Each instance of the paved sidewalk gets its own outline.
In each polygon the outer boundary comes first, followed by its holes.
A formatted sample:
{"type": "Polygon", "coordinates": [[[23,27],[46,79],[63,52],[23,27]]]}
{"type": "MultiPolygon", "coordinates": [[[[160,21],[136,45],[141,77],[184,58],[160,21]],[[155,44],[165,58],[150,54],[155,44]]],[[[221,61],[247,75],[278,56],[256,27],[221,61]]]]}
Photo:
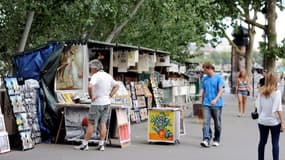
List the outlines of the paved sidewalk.
{"type": "MultiPolygon", "coordinates": [[[[147,144],[147,121],[140,124],[135,124],[131,126],[132,132],[132,144],[125,148],[106,147],[104,152],[95,151],[90,147],[89,151],[77,151],[73,149],[73,145],[47,144],[39,144],[34,149],[27,151],[14,151],[1,155],[0,156],[1,160],[51,160],[104,160],[122,159],[127,160],[144,160],[148,159],[171,160],[181,159],[202,160],[214,159],[215,160],[252,160],[257,159],[257,147],[259,135],[256,122],[250,118],[250,113],[253,109],[252,104],[252,100],[250,97],[248,100],[247,112],[246,117],[241,118],[237,117],[237,100],[233,95],[225,94],[224,98],[226,106],[223,111],[223,117],[222,121],[223,125],[222,132],[221,145],[218,147],[202,148],[200,145],[202,134],[202,125],[197,123],[196,117],[188,118],[186,120],[186,135],[181,137],[180,144],[147,144]]],[[[283,132],[280,138],[280,159],[285,159],[285,135],[283,132]]],[[[266,154],[267,160],[271,159],[271,139],[270,137],[266,147],[266,154]]]]}

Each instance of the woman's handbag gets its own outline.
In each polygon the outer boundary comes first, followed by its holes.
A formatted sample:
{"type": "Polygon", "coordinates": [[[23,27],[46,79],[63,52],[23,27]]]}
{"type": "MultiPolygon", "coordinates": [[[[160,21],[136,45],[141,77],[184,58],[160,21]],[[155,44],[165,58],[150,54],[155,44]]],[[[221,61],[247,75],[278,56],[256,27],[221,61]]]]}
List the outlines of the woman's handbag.
{"type": "Polygon", "coordinates": [[[247,90],[247,96],[250,96],[250,92],[251,91],[247,90]]]}
{"type": "Polygon", "coordinates": [[[251,116],[253,120],[258,119],[259,115],[257,111],[257,109],[256,107],[254,112],[251,112],[251,116]]]}

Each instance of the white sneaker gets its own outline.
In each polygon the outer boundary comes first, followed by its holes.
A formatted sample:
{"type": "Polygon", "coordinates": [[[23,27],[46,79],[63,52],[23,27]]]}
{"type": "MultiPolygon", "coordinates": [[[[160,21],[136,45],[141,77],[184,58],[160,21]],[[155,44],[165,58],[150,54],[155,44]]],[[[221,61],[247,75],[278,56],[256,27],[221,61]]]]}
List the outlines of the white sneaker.
{"type": "Polygon", "coordinates": [[[97,149],[97,150],[102,151],[104,151],[104,145],[99,145],[97,149]]]}
{"type": "Polygon", "coordinates": [[[206,140],[203,141],[199,144],[203,147],[208,148],[209,146],[209,142],[206,140]]]}
{"type": "Polygon", "coordinates": [[[80,144],[82,145],[76,146],[73,148],[77,150],[88,151],[89,148],[88,145],[80,144]]]}
{"type": "Polygon", "coordinates": [[[220,145],[219,142],[215,141],[214,141],[212,145],[213,146],[218,147],[220,145]]]}

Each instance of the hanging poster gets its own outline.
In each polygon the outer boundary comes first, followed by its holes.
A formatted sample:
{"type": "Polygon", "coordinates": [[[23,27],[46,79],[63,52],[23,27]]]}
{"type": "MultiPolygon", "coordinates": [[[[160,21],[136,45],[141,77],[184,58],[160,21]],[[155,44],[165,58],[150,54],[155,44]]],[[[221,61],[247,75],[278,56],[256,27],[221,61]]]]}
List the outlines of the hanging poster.
{"type": "Polygon", "coordinates": [[[86,54],[86,45],[76,45],[72,44],[74,45],[68,45],[64,47],[61,55],[59,64],[57,68],[56,79],[56,90],[83,90],[83,84],[84,80],[83,79],[84,65],[86,54]]]}
{"type": "Polygon", "coordinates": [[[185,73],[186,71],[186,66],[179,66],[179,73],[185,73]]]}
{"type": "Polygon", "coordinates": [[[113,54],[113,67],[118,67],[119,61],[118,57],[120,53],[119,51],[114,51],[113,54]]]}
{"type": "Polygon", "coordinates": [[[156,55],[157,61],[156,62],[156,66],[169,66],[170,64],[170,56],[168,55],[156,55]]]}
{"type": "Polygon", "coordinates": [[[126,52],[121,52],[119,55],[118,60],[119,58],[118,71],[119,72],[127,72],[128,66],[128,53],[126,52]]]}
{"type": "Polygon", "coordinates": [[[156,54],[152,55],[149,55],[149,66],[150,68],[154,68],[155,67],[156,59],[156,54]]]}
{"type": "Polygon", "coordinates": [[[133,52],[135,56],[135,63],[139,62],[139,52],[140,51],[136,50],[133,52]]]}
{"type": "Polygon", "coordinates": [[[131,52],[127,52],[128,56],[128,66],[135,66],[136,64],[136,60],[135,62],[136,58],[135,60],[136,56],[134,51],[129,51],[131,52]]]}
{"type": "Polygon", "coordinates": [[[167,67],[167,72],[179,72],[179,66],[176,64],[170,64],[170,67],[167,67]]]}
{"type": "Polygon", "coordinates": [[[138,72],[140,73],[144,71],[147,72],[149,71],[149,59],[148,54],[140,54],[139,57],[138,68],[138,72]]]}

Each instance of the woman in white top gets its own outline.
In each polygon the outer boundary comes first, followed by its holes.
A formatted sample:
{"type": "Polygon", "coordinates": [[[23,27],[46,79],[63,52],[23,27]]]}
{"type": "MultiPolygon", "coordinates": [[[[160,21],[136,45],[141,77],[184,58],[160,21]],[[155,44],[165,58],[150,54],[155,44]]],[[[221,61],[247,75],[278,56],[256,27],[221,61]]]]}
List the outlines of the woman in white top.
{"type": "Polygon", "coordinates": [[[282,113],[282,109],[281,94],[280,90],[277,90],[277,86],[278,80],[277,76],[275,74],[269,73],[265,78],[265,85],[260,88],[260,93],[259,93],[256,101],[256,105],[258,113],[259,113],[258,124],[259,129],[260,137],[258,148],[258,160],[264,160],[264,152],[268,137],[270,131],[271,135],[272,145],[272,152],[273,160],[279,160],[279,140],[280,132],[284,131],[284,125],[282,113]]]}

